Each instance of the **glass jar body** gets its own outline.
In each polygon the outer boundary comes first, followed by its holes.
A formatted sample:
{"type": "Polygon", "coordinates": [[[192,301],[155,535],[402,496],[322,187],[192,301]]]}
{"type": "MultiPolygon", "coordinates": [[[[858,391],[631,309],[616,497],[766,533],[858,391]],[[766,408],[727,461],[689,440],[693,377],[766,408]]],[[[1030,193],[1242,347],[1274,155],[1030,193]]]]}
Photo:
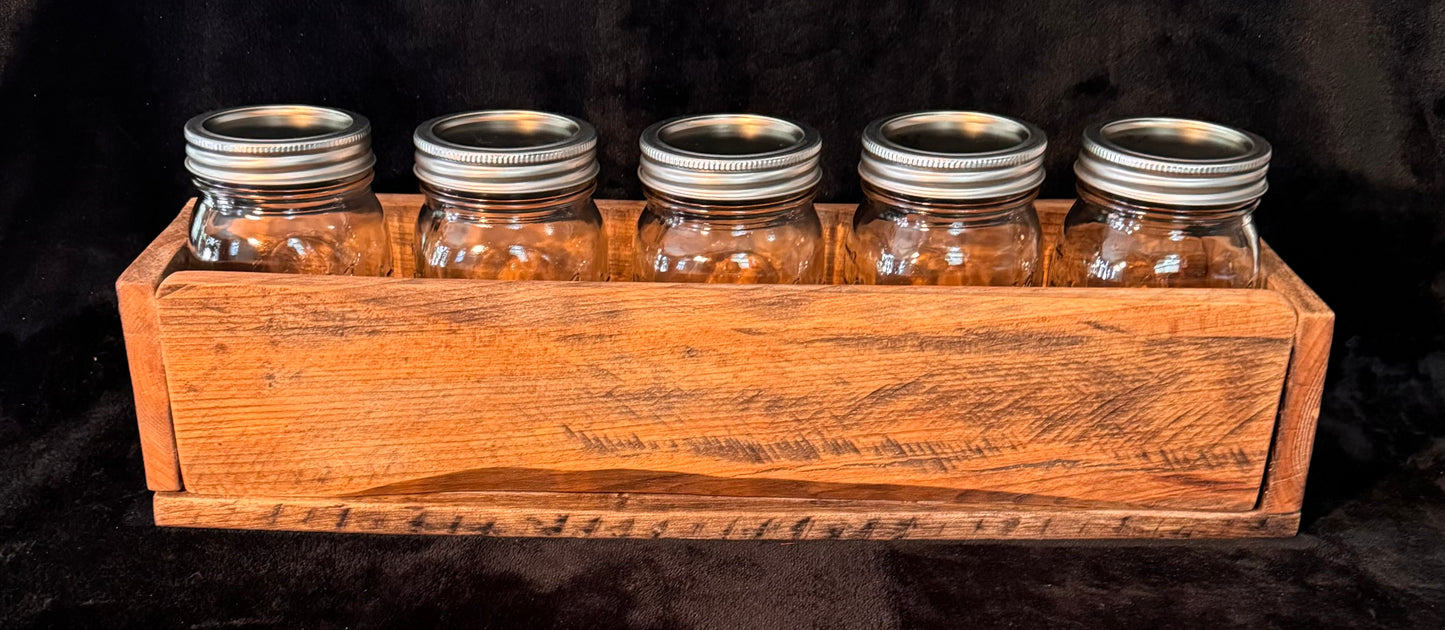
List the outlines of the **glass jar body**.
{"type": "Polygon", "coordinates": [[[745,284],[814,284],[822,281],[825,249],[820,222],[813,205],[814,190],[773,201],[724,204],[677,199],[648,190],[646,204],[639,217],[633,265],[633,279],[639,281],[745,284]]]}
{"type": "Polygon", "coordinates": [[[1122,199],[1080,184],[1079,197],[1066,217],[1063,233],[1050,264],[1047,282],[1052,286],[1222,288],[1263,288],[1265,279],[1260,263],[1260,242],[1251,216],[1259,200],[1227,206],[1191,208],[1151,207],[1122,199]]]}
{"type": "Polygon", "coordinates": [[[189,235],[190,249],[199,266],[210,269],[308,274],[386,276],[391,270],[391,249],[381,205],[370,188],[371,174],[345,181],[308,188],[252,188],[197,179],[195,184],[199,192],[189,235]]]}
{"type": "Polygon", "coordinates": [[[594,186],[535,197],[507,198],[445,190],[422,184],[426,200],[417,222],[416,273],[417,277],[516,280],[551,280],[602,281],[608,278],[607,242],[600,214],[591,197],[594,186]]]}
{"type": "Polygon", "coordinates": [[[853,217],[853,230],[848,241],[845,281],[855,284],[920,285],[1030,286],[1039,283],[1042,241],[1038,219],[1033,204],[1036,191],[1003,199],[974,203],[927,201],[895,196],[864,183],[865,198],[853,217]]]}

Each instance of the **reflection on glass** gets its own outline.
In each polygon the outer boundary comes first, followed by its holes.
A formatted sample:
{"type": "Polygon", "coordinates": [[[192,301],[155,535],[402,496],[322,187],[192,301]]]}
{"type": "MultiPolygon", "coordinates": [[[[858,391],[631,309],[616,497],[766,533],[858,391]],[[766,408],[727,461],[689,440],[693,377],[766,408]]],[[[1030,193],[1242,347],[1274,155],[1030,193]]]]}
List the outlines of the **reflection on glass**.
{"type": "Polygon", "coordinates": [[[307,189],[273,189],[253,188],[196,180],[200,194],[191,225],[190,248],[199,268],[226,270],[314,274],[382,276],[390,272],[390,248],[381,207],[370,187],[370,173],[344,182],[307,189]]]}

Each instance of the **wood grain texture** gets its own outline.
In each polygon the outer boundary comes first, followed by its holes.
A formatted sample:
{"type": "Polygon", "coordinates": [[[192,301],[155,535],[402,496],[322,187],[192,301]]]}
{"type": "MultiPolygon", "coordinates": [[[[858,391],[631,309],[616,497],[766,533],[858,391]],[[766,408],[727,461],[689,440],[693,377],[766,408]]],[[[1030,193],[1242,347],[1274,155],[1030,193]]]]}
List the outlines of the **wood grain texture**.
{"type": "Polygon", "coordinates": [[[1260,508],[1267,511],[1281,512],[1298,511],[1302,504],[1320,407],[1333,332],[1334,315],[1328,306],[1266,245],[1262,258],[1268,277],[1268,288],[1288,300],[1298,315],[1288,375],[1284,389],[1268,468],[1260,508]]]}
{"type": "Polygon", "coordinates": [[[1256,503],[1295,323],[1291,306],[1270,291],[1227,290],[675,285],[644,283],[530,283],[269,275],[186,271],[171,275],[157,291],[176,437],[189,491],[218,495],[321,496],[487,489],[521,478],[537,485],[518,489],[587,491],[613,487],[617,474],[682,493],[800,492],[805,496],[1017,500],[1246,511],[1256,503]]]}
{"type": "Polygon", "coordinates": [[[416,264],[414,253],[415,234],[417,218],[424,203],[424,197],[419,194],[377,194],[378,199],[382,205],[389,238],[391,243],[392,265],[391,277],[410,278],[415,276],[416,264]]]}
{"type": "MultiPolygon", "coordinates": [[[[395,532],[482,529],[497,535],[605,535],[650,536],[741,537],[739,526],[767,538],[858,537],[1026,538],[1292,535],[1307,473],[1333,314],[1271,251],[1264,252],[1270,291],[861,287],[703,287],[692,285],[510,283],[182,272],[185,231],[189,206],[118,281],[150,488],[187,491],[157,493],[157,522],[168,525],[395,532]],[[367,517],[349,526],[317,526],[320,509],[367,517]],[[1126,353],[1146,368],[1164,366],[1146,375],[1123,368],[1126,353]],[[1117,395],[1077,387],[1112,382],[1117,395]],[[172,394],[181,402],[172,434],[172,394]],[[1266,401],[1272,374],[1277,411],[1266,401]],[[180,367],[169,364],[173,338],[180,367]]],[[[409,278],[418,195],[380,195],[392,230],[396,277],[409,278]]],[[[613,273],[625,278],[639,202],[598,200],[612,243],[613,273]]],[[[854,205],[819,204],[834,270],[854,205]]],[[[1041,199],[1037,205],[1049,253],[1071,201],[1041,199]]]]}
{"type": "Polygon", "coordinates": [[[388,534],[476,535],[530,537],[726,539],[731,540],[1068,539],[1164,538],[1169,539],[1262,537],[1290,536],[1297,530],[1299,514],[1078,509],[1034,509],[847,501],[812,501],[614,494],[522,493],[476,493],[411,497],[313,498],[221,497],[182,493],[156,493],[154,511],[157,524],[165,526],[388,534]]]}
{"type": "Polygon", "coordinates": [[[823,277],[830,279],[830,283],[839,284],[845,283],[847,248],[848,241],[852,232],[852,219],[857,209],[856,204],[818,204],[815,208],[818,214],[827,250],[824,259],[825,268],[823,277]]]}
{"type": "Polygon", "coordinates": [[[619,200],[597,200],[597,205],[603,217],[605,231],[608,236],[609,269],[610,277],[613,281],[625,281],[631,279],[637,222],[644,202],[619,200]]]}
{"type": "Polygon", "coordinates": [[[1035,207],[1040,223],[1043,244],[1042,248],[1043,258],[1038,277],[1040,279],[1046,278],[1054,256],[1056,246],[1063,233],[1063,225],[1067,214],[1074,202],[1073,200],[1041,199],[1035,201],[1035,207]]]}
{"type": "Polygon", "coordinates": [[[1045,242],[1049,246],[1045,249],[1051,249],[1061,235],[1064,222],[1068,212],[1075,202],[1071,199],[1037,199],[1035,203],[1035,208],[1038,215],[1045,242]]]}
{"type": "Polygon", "coordinates": [[[148,489],[173,491],[182,489],[179,462],[173,435],[165,369],[160,344],[155,290],[165,277],[184,265],[186,236],[192,205],[191,201],[182,211],[122,274],[115,284],[134,395],[138,426],[148,489]]]}

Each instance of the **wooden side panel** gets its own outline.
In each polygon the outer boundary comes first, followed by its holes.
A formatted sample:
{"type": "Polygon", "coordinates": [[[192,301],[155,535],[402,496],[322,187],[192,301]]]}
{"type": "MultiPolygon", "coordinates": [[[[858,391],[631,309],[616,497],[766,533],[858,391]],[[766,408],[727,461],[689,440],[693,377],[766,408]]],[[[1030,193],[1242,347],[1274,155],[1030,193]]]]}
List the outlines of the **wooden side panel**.
{"type": "Polygon", "coordinates": [[[1295,324],[1293,310],[1277,295],[1267,291],[680,285],[629,283],[524,283],[179,272],[159,287],[161,329],[175,428],[188,491],[219,495],[324,496],[505,489],[904,499],[1247,510],[1256,504],[1295,324]]]}
{"type": "Polygon", "coordinates": [[[1298,511],[1302,503],[1320,407],[1334,324],[1334,314],[1316,294],[1269,248],[1265,246],[1263,262],[1268,274],[1268,288],[1288,300],[1298,314],[1288,375],[1285,385],[1260,508],[1266,511],[1281,512],[1298,511]]]}
{"type": "Polygon", "coordinates": [[[155,289],[167,275],[183,266],[186,254],[185,242],[193,202],[186,205],[181,212],[123,273],[115,283],[136,407],[137,419],[148,488],[157,491],[174,491],[183,488],[173,434],[166,374],[162,355],[155,289]]]}
{"type": "Polygon", "coordinates": [[[711,497],[498,492],[411,497],[317,498],[216,497],[186,493],[158,493],[155,498],[155,522],[164,526],[392,534],[482,535],[528,537],[724,539],[741,540],[1049,539],[1161,538],[1166,539],[1268,537],[1291,536],[1297,528],[1298,514],[1278,514],[1133,510],[1034,509],[845,501],[805,501],[770,499],[730,499],[711,497]]]}

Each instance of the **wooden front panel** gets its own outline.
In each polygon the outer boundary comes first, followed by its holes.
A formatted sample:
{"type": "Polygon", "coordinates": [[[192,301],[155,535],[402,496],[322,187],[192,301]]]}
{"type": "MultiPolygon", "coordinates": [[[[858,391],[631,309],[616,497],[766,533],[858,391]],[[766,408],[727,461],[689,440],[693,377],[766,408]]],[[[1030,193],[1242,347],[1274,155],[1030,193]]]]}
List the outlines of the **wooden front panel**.
{"type": "Polygon", "coordinates": [[[468,281],[318,277],[186,271],[170,275],[156,294],[178,452],[187,492],[216,495],[295,496],[388,495],[445,491],[518,490],[607,491],[1249,510],[1258,498],[1295,326],[1294,312],[1280,295],[1266,291],[687,285],[468,281]]]}

